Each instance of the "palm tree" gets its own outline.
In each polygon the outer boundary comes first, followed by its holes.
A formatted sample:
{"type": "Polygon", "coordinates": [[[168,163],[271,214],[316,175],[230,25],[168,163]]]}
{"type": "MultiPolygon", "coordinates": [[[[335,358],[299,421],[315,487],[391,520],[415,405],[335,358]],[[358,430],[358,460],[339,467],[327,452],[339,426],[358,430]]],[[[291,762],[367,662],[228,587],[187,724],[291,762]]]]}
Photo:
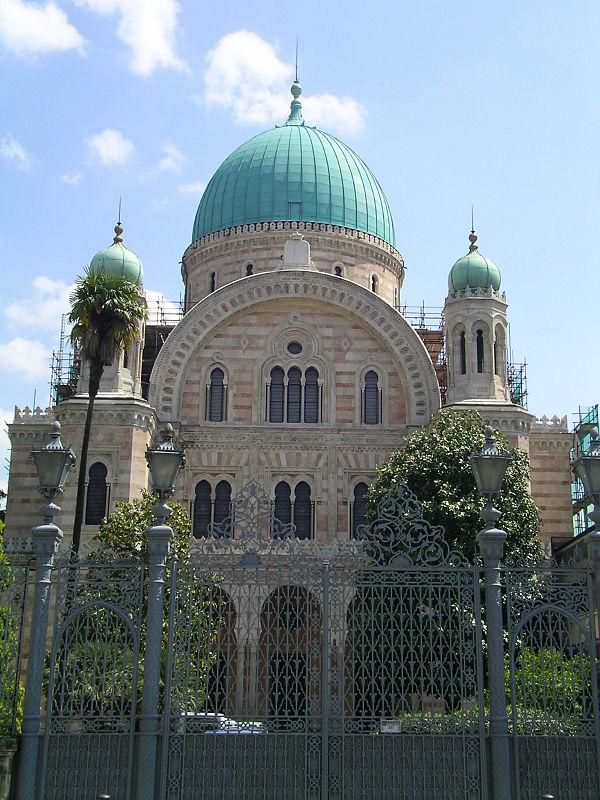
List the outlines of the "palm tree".
{"type": "Polygon", "coordinates": [[[75,288],[70,297],[71,309],[69,320],[72,324],[71,341],[77,344],[82,359],[89,363],[89,398],[81,450],[72,545],[72,553],[77,554],[79,550],[83,516],[87,457],[94,405],[105,366],[110,365],[119,351],[133,341],[138,333],[140,321],[146,318],[146,304],[138,286],[124,277],[89,267],[84,276],[77,279],[75,288]]]}

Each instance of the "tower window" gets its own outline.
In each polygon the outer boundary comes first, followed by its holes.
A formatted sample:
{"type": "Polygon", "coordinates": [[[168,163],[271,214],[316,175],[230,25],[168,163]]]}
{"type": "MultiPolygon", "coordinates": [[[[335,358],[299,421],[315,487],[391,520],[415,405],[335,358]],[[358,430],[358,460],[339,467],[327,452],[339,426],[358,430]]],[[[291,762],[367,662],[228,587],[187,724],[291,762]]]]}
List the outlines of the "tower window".
{"type": "Polygon", "coordinates": [[[291,489],[288,483],[284,481],[280,481],[275,488],[275,494],[274,515],[277,520],[284,524],[291,524],[291,489]]]}
{"type": "Polygon", "coordinates": [[[213,270],[210,275],[210,291],[211,293],[215,291],[216,287],[216,274],[213,270]]]}
{"type": "Polygon", "coordinates": [[[483,373],[484,369],[484,354],[483,331],[479,328],[476,333],[476,345],[477,367],[477,373],[483,373]]]}
{"type": "Polygon", "coordinates": [[[284,370],[277,366],[272,369],[270,375],[270,384],[268,394],[268,415],[269,422],[276,423],[284,422],[284,370]]]}
{"type": "Polygon", "coordinates": [[[206,410],[207,408],[206,418],[212,422],[222,422],[226,416],[226,387],[224,383],[224,372],[219,368],[214,368],[210,374],[210,383],[207,387],[206,410]]]}
{"type": "Polygon", "coordinates": [[[367,499],[366,497],[368,488],[366,483],[362,482],[356,485],[354,489],[354,498],[351,507],[351,532],[352,538],[356,538],[358,534],[360,526],[366,525],[367,519],[367,499]]]}
{"type": "Polygon", "coordinates": [[[311,367],[306,370],[305,377],[304,404],[304,423],[314,424],[318,422],[320,402],[319,391],[320,389],[318,381],[318,372],[315,367],[311,367]]]}
{"type": "Polygon", "coordinates": [[[98,525],[102,520],[106,514],[108,487],[106,482],[107,472],[106,466],[99,461],[91,465],[88,474],[89,478],[86,499],[85,525],[98,525]]]}
{"type": "Polygon", "coordinates": [[[311,490],[308,484],[302,481],[296,485],[293,520],[295,527],[295,534],[298,539],[307,539],[311,538],[312,530],[313,505],[311,501],[311,490]]]}
{"type": "Polygon", "coordinates": [[[378,294],[379,280],[377,275],[372,275],[371,278],[371,290],[372,292],[378,294]]]}
{"type": "Polygon", "coordinates": [[[246,266],[246,276],[250,276],[253,275],[254,268],[253,264],[249,264],[247,265],[246,266]]]}
{"type": "Polygon", "coordinates": [[[301,422],[301,399],[302,389],[301,382],[302,372],[296,367],[292,367],[288,372],[287,397],[287,413],[286,418],[288,423],[295,423],[297,424],[301,422]]]}
{"type": "Polygon", "coordinates": [[[466,341],[465,332],[463,331],[460,334],[459,341],[460,371],[462,375],[466,374],[466,341]]]}
{"type": "Polygon", "coordinates": [[[369,370],[365,376],[362,394],[362,421],[366,424],[379,424],[381,420],[381,391],[378,385],[378,376],[375,371],[369,370]]]}
{"type": "Polygon", "coordinates": [[[203,480],[196,485],[193,515],[193,536],[197,538],[207,537],[212,515],[211,492],[209,481],[203,480]]]}
{"type": "Polygon", "coordinates": [[[337,264],[334,268],[334,274],[339,277],[343,276],[342,275],[342,267],[338,265],[337,264]]]}

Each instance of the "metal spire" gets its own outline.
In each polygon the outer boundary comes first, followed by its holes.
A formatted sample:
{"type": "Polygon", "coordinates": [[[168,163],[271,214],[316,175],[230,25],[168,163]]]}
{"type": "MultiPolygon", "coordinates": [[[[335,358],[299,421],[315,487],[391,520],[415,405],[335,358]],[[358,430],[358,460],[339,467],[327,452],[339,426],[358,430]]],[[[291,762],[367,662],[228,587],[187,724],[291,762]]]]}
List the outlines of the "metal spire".
{"type": "Polygon", "coordinates": [[[478,250],[478,246],[475,244],[478,238],[475,233],[474,224],[474,213],[473,206],[472,204],[471,223],[471,232],[468,238],[470,242],[469,253],[472,253],[478,250]]]}

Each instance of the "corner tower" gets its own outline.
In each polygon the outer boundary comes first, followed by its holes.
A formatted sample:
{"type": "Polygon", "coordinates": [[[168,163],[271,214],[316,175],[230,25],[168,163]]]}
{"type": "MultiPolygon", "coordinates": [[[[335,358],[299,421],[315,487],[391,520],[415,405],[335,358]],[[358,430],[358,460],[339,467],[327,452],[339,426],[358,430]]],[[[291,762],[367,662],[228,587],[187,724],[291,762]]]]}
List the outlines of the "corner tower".
{"type": "Polygon", "coordinates": [[[457,260],[450,271],[448,285],[449,289],[444,308],[446,349],[448,362],[448,386],[447,403],[451,405],[458,402],[472,400],[484,400],[510,403],[507,374],[507,306],[505,293],[500,291],[501,276],[497,265],[478,251],[476,231],[472,230],[469,239],[470,244],[468,253],[457,260]]]}

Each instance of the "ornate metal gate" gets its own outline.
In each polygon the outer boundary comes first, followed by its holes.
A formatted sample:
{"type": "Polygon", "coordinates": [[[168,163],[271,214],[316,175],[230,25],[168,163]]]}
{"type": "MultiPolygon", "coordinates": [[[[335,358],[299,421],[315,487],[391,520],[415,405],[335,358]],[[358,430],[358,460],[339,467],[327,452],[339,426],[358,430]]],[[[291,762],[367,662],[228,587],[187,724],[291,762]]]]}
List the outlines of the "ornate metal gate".
{"type": "Polygon", "coordinates": [[[446,547],[442,531],[423,522],[420,506],[408,491],[389,499],[368,539],[316,548],[314,543],[296,540],[291,529],[273,519],[270,500],[256,484],[250,484],[232,506],[232,515],[201,543],[193,565],[173,565],[170,574],[169,635],[160,796],[171,800],[200,797],[239,798],[429,798],[435,790],[449,798],[485,798],[484,732],[478,570],[446,547]]]}

